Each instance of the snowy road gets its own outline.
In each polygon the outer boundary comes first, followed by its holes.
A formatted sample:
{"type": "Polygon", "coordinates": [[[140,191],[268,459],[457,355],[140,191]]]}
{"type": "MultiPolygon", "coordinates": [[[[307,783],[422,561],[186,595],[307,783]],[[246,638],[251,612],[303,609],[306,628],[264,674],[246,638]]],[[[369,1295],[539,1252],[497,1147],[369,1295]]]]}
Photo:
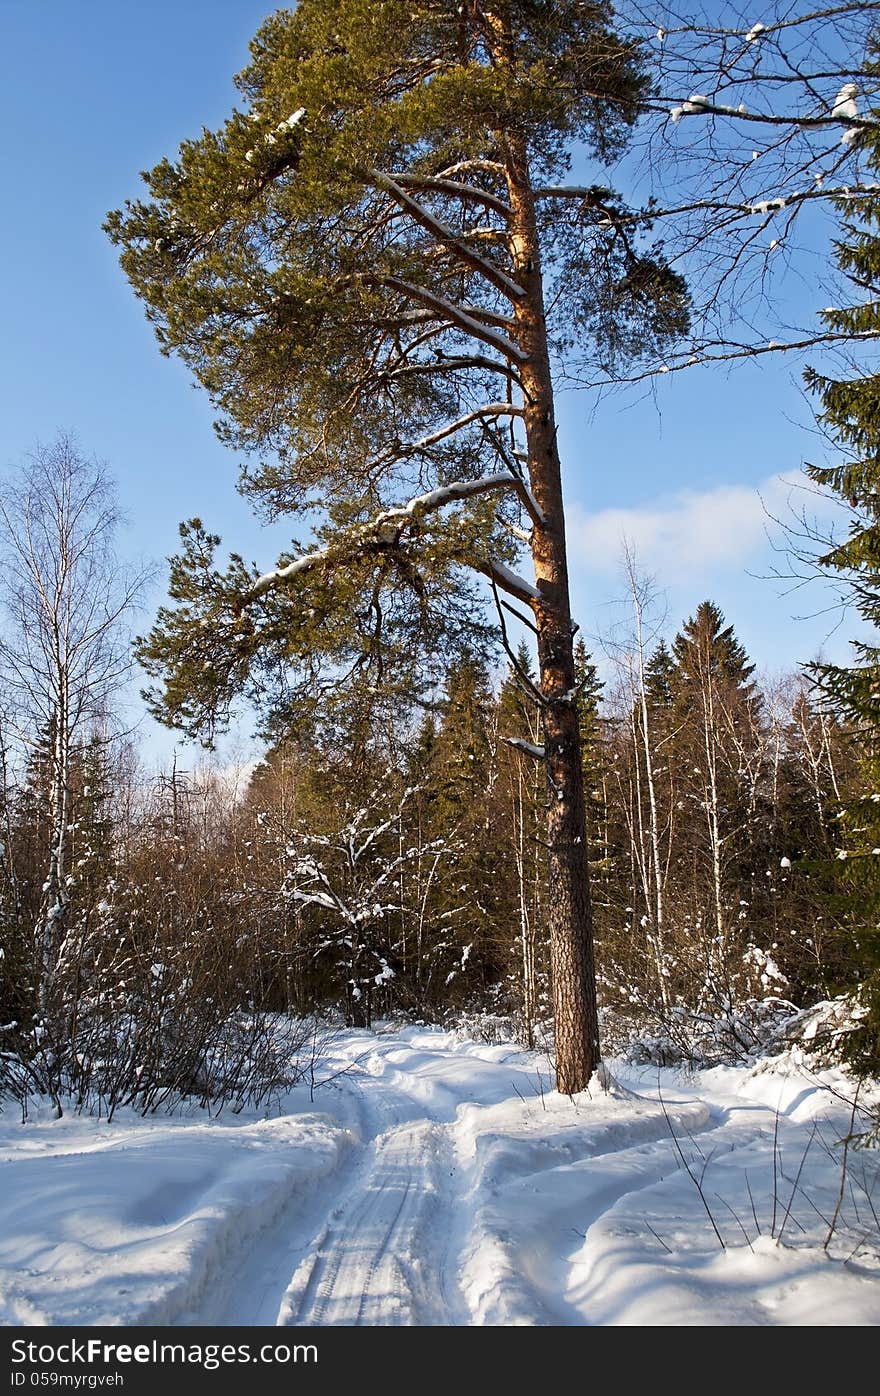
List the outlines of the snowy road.
{"type": "MultiPolygon", "coordinates": [[[[470,1315],[458,1283],[459,1262],[467,1221],[454,1125],[460,1105],[477,1100],[494,1101],[523,1075],[517,1051],[481,1047],[475,1055],[434,1048],[430,1037],[416,1045],[349,1033],[327,1069],[330,1075],[342,1070],[334,1089],[334,1114],[358,1141],[327,1192],[310,1208],[292,1207],[288,1216],[254,1238],[239,1275],[229,1276],[220,1302],[213,1298],[183,1320],[189,1323],[315,1325],[339,1324],[428,1325],[470,1323],[470,1315]]],[[[537,1085],[533,1071],[520,1087],[533,1094],[537,1085]]]]}
{"type": "Polygon", "coordinates": [[[334,1079],[310,1100],[304,1088],[293,1093],[277,1118],[98,1122],[76,1118],[0,1127],[5,1188],[0,1198],[0,1317],[4,1323],[273,1325],[772,1324],[880,1322],[880,1231],[872,1223],[880,1204],[876,1151],[852,1161],[833,1243],[822,1249],[840,1186],[838,1140],[848,1120],[827,1084],[793,1072],[717,1069],[689,1082],[656,1071],[617,1089],[569,1099],[550,1091],[547,1061],[512,1047],[463,1042],[437,1030],[409,1029],[396,1034],[346,1033],[333,1045],[324,1073],[334,1079]]]}

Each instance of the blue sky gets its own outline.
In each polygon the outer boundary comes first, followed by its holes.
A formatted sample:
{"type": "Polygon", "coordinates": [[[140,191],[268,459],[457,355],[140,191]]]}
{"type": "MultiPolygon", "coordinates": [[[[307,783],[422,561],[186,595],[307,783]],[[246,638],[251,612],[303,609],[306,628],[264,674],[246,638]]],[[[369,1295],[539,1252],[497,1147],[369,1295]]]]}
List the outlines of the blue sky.
{"type": "MultiPolygon", "coordinates": [[[[149,5],[97,0],[0,0],[0,111],[4,215],[0,223],[0,291],[4,331],[0,353],[0,469],[6,469],[33,445],[63,429],[75,432],[83,449],[109,462],[129,522],[120,546],[128,554],[160,559],[175,549],[179,520],[198,513],[233,548],[262,563],[271,561],[288,536],[284,527],[262,530],[235,491],[238,461],[213,437],[211,405],[178,363],[163,358],[100,226],[108,210],[139,192],[139,172],[175,151],[181,139],[222,121],[236,97],[231,78],[247,59],[247,42],[268,9],[252,0],[150,0],[149,5]]],[[[588,636],[607,627],[619,595],[618,540],[623,530],[634,540],[640,562],[666,591],[672,630],[708,595],[717,600],[758,664],[778,671],[824,650],[840,657],[853,623],[827,640],[833,617],[813,615],[830,601],[820,590],[785,597],[781,584],[757,579],[780,562],[765,535],[764,500],[773,513],[784,508],[786,491],[776,477],[794,475],[816,446],[796,367],[767,359],[726,372],[702,369],[661,379],[654,394],[596,401],[586,393],[564,393],[559,405],[570,515],[574,605],[588,636]]]]}

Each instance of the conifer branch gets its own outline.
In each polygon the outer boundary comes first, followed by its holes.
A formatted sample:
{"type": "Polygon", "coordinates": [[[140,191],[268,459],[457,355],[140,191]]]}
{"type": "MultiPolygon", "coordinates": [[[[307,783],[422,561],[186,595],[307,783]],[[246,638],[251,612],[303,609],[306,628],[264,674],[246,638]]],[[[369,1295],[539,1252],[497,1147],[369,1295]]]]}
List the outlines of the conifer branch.
{"type": "Polygon", "coordinates": [[[539,745],[517,737],[504,737],[502,739],[506,744],[515,749],[522,752],[538,761],[543,761],[545,758],[545,749],[543,745],[539,745]]]}
{"type": "Polygon", "coordinates": [[[389,193],[416,223],[431,233],[436,240],[450,249],[466,265],[485,279],[515,305],[525,294],[523,288],[492,263],[481,257],[464,243],[455,231],[440,221],[422,204],[410,195],[389,175],[377,170],[370,170],[370,177],[378,187],[389,193]]]}
{"type": "MultiPolygon", "coordinates": [[[[379,467],[426,451],[431,447],[456,434],[472,423],[489,418],[496,418],[500,416],[524,417],[524,408],[511,403],[497,402],[487,404],[468,413],[416,441],[409,443],[396,442],[384,452],[368,463],[366,470],[372,471],[379,467]]],[[[515,485],[515,478],[511,476],[511,483],[515,485]]]]}
{"type": "Polygon", "coordinates": [[[541,600],[541,594],[538,588],[497,560],[472,558],[469,563],[473,568],[490,579],[493,584],[524,603],[531,605],[541,600]]]}
{"type": "Polygon", "coordinates": [[[527,355],[511,340],[504,335],[478,322],[474,317],[475,309],[470,307],[466,310],[425,287],[416,285],[396,276],[384,277],[384,284],[433,310],[457,328],[497,349],[507,359],[521,364],[527,362],[527,355]]]}
{"type": "Polygon", "coordinates": [[[519,384],[519,376],[511,365],[485,356],[477,355],[450,355],[440,354],[437,358],[427,361],[408,363],[403,359],[397,361],[399,365],[382,371],[389,381],[411,375],[447,373],[472,368],[500,374],[519,384]]]}
{"type": "Polygon", "coordinates": [[[391,177],[399,186],[408,186],[458,198],[478,202],[507,220],[513,216],[512,210],[506,202],[485,190],[478,187],[447,179],[395,171],[391,177]]]}
{"type": "MultiPolygon", "coordinates": [[[[312,550],[286,564],[265,573],[254,580],[243,597],[244,606],[270,591],[317,567],[354,555],[380,540],[391,537],[425,515],[439,510],[452,503],[473,498],[496,490],[515,489],[517,480],[506,471],[471,481],[459,481],[413,498],[406,505],[383,511],[371,520],[345,532],[340,539],[322,548],[312,550]]],[[[514,594],[524,596],[528,584],[524,582],[514,594]]],[[[477,570],[486,570],[482,564],[477,570]]],[[[494,568],[498,564],[485,564],[494,568]]]]}

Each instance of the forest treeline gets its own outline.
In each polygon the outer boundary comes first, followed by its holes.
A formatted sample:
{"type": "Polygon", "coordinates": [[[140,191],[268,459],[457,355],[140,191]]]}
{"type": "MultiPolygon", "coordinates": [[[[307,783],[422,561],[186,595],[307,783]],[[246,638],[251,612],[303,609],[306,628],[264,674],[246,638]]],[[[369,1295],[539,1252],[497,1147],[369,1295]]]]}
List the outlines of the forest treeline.
{"type": "MultiPolygon", "coordinates": [[[[475,655],[453,665],[443,690],[406,703],[373,687],[354,687],[292,721],[249,774],[198,765],[149,778],[130,744],[95,726],[70,748],[62,898],[45,905],[59,834],[52,807],[53,731],[41,732],[22,771],[6,762],[2,793],[2,1019],[6,1090],[23,1097],[33,1090],[109,1111],[128,1103],[148,1110],[184,1094],[221,1102],[261,1097],[279,1085],[320,1017],[361,1025],[400,1012],[433,1022],[470,1013],[502,1016],[528,1045],[545,1044],[551,1011],[546,924],[546,794],[526,646],[497,683],[489,660],[475,655]]],[[[735,1059],[753,1050],[781,1017],[856,983],[863,972],[849,899],[841,894],[839,812],[862,791],[857,744],[801,677],[763,686],[720,608],[705,600],[668,642],[619,649],[604,686],[582,641],[577,648],[577,701],[589,798],[590,856],[600,997],[606,1044],[687,1060],[735,1059]]]]}

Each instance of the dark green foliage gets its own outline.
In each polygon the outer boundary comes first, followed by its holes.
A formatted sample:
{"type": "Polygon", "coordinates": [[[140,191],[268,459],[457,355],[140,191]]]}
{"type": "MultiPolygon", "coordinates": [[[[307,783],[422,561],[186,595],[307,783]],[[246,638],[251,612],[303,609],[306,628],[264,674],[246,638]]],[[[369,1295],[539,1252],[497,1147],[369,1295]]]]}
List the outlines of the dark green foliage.
{"type": "Polygon", "coordinates": [[[647,701],[652,709],[670,708],[673,702],[673,684],[676,671],[676,663],[665,642],[661,639],[645,667],[645,690],[647,701]]]}
{"type": "Polygon", "coordinates": [[[720,610],[713,602],[706,600],[699,605],[696,611],[673,640],[670,661],[663,646],[652,657],[649,676],[658,693],[662,694],[664,681],[668,683],[673,699],[686,705],[697,700],[709,684],[737,690],[744,696],[749,696],[755,688],[749,681],[755,666],[748,663],[745,651],[734,635],[732,624],[724,627],[724,618],[720,610]]]}
{"type": "MultiPolygon", "coordinates": [[[[840,830],[840,856],[849,893],[844,903],[832,899],[851,949],[842,962],[855,977],[867,1015],[851,1042],[853,1060],[866,1074],[880,1074],[880,862],[880,803],[874,794],[880,786],[880,648],[872,639],[853,641],[854,664],[811,666],[831,704],[853,729],[861,752],[866,795],[847,802],[840,830]]],[[[817,484],[836,494],[849,510],[848,530],[819,559],[821,565],[844,578],[853,604],[870,631],[880,623],[880,377],[870,360],[856,377],[839,379],[809,368],[804,378],[821,403],[819,420],[843,452],[843,461],[830,466],[807,466],[807,473],[817,484]]],[[[838,202],[842,220],[841,236],[835,245],[837,263],[857,290],[857,303],[821,313],[828,329],[852,337],[875,332],[880,324],[880,198],[871,190],[838,202]]],[[[861,131],[859,141],[866,170],[880,170],[880,133],[873,129],[861,131]]]]}
{"type": "Polygon", "coordinates": [[[578,705],[583,746],[587,749],[594,739],[599,717],[599,709],[603,687],[601,679],[583,640],[576,641],[574,653],[576,682],[576,700],[578,705]]]}
{"type": "Polygon", "coordinates": [[[587,829],[591,870],[596,883],[597,899],[604,895],[604,881],[609,870],[606,831],[607,817],[607,783],[608,737],[607,724],[600,715],[604,685],[583,640],[579,639],[575,646],[576,700],[579,712],[587,813],[587,829]]]}
{"type": "MultiPolygon", "coordinates": [[[[418,656],[460,653],[466,638],[483,642],[469,572],[515,555],[503,524],[519,518],[519,501],[470,499],[452,510],[387,513],[409,495],[509,467],[508,444],[492,417],[480,417],[427,447],[417,443],[482,400],[504,397],[512,374],[496,347],[508,331],[513,266],[504,226],[508,154],[519,141],[535,185],[564,178],[574,142],[606,161],[622,150],[647,87],[639,46],[616,35],[607,5],[519,0],[494,12],[448,0],[304,0],[269,17],[252,42],[252,64],[237,78],[244,105],[216,132],[205,131],[145,176],[149,196],[110,215],[106,226],[166,353],[179,353],[217,404],[221,437],[261,459],[246,466],[241,486],[267,514],[320,509],[319,563],[255,591],[257,572],[235,556],[225,570],[214,565],[217,540],[195,520],[182,530],[183,552],[172,562],[171,599],[140,646],[141,662],[165,687],[149,696],[160,719],[210,739],[236,692],[277,710],[290,673],[313,689],[317,670],[338,676],[367,665],[374,684],[397,672],[401,691],[440,679],[418,656]],[[472,317],[465,323],[442,309],[454,302],[472,317]]],[[[551,343],[612,359],[683,331],[688,320],[685,288],[656,249],[640,250],[612,192],[596,184],[580,204],[537,200],[551,343]]]]}
{"type": "MultiPolygon", "coordinates": [[[[516,80],[487,60],[492,17],[452,1],[305,0],[292,12],[282,11],[268,19],[252,43],[252,65],[237,79],[247,110],[234,113],[220,131],[183,144],[177,164],[164,160],[147,177],[150,200],[109,216],[108,228],[165,349],[182,354],[224,413],[224,432],[241,447],[278,447],[285,462],[248,479],[276,508],[291,508],[320,486],[336,497],[350,478],[351,460],[379,452],[396,436],[420,434],[458,402],[456,380],[441,372],[389,378],[380,397],[364,379],[364,361],[384,344],[388,317],[400,318],[400,279],[447,296],[453,266],[463,301],[481,281],[451,253],[426,259],[425,230],[417,224],[376,222],[385,200],[376,170],[429,175],[467,160],[500,161],[505,140],[518,135],[528,143],[535,184],[565,176],[572,141],[584,141],[602,159],[620,153],[646,87],[635,46],[613,35],[608,8],[565,1],[553,6],[521,0],[511,7],[516,33],[516,80]]],[[[599,319],[617,335],[627,315],[641,326],[659,298],[662,332],[683,327],[661,282],[676,283],[672,301],[683,304],[680,283],[654,259],[639,260],[622,233],[608,235],[613,195],[597,187],[584,215],[562,223],[549,205],[543,222],[564,298],[555,313],[559,327],[599,319]],[[604,248],[612,265],[597,278],[597,252],[604,248]]],[[[489,168],[473,185],[491,195],[497,182],[489,168]]]]}
{"type": "MultiPolygon", "coordinates": [[[[807,1004],[832,993],[847,954],[832,935],[827,897],[839,883],[840,863],[827,863],[836,833],[835,792],[854,783],[844,732],[812,703],[802,684],[763,691],[744,648],[714,602],[706,601],[681,628],[670,647],[660,642],[644,667],[642,695],[636,655],[615,705],[604,717],[607,734],[602,778],[609,793],[602,840],[606,857],[597,904],[597,935],[603,955],[605,1001],[623,1015],[648,1014],[685,1052],[699,1018],[726,1023],[723,1035],[734,1040],[742,1006],[780,997],[807,1004]]],[[[748,1032],[736,1050],[748,1049],[748,1032]]]]}
{"type": "Polygon", "coordinates": [[[465,657],[453,667],[447,680],[442,709],[442,717],[433,755],[434,769],[447,809],[438,812],[440,818],[451,817],[454,822],[471,813],[487,790],[491,755],[491,732],[493,698],[486,666],[473,657],[465,657]]]}
{"type": "Polygon", "coordinates": [[[114,780],[110,766],[112,748],[106,739],[96,733],[73,753],[71,778],[73,814],[70,851],[73,902],[89,912],[106,897],[116,868],[116,827],[112,806],[114,780]]]}
{"type": "Polygon", "coordinates": [[[547,815],[553,893],[548,927],[554,950],[558,1081],[573,1090],[585,1087],[599,1059],[579,745],[572,721],[572,625],[566,576],[561,471],[553,424],[554,366],[587,357],[605,366],[659,346],[689,325],[685,284],[604,185],[560,193],[575,147],[604,162],[621,153],[648,89],[639,45],[616,34],[611,7],[600,2],[513,0],[491,7],[453,0],[303,0],[266,20],[251,46],[252,62],[238,80],[245,107],[145,175],[149,197],[111,215],[106,226],[165,351],[180,354],[217,405],[222,439],[253,456],[241,486],[269,516],[294,511],[320,513],[317,548],[260,577],[237,557],[224,572],[214,566],[215,539],[194,522],[183,534],[184,554],[173,563],[172,600],[140,647],[141,662],[166,688],[150,697],[163,720],[209,739],[238,692],[259,704],[280,732],[278,678],[298,697],[355,675],[414,699],[485,635],[470,574],[489,578],[498,611],[512,598],[532,611],[540,661],[547,777],[560,794],[547,815]],[[530,552],[536,583],[519,578],[509,565],[530,552]]]}
{"type": "MultiPolygon", "coordinates": [[[[440,921],[447,924],[446,981],[452,1002],[477,1001],[488,985],[497,983],[502,977],[510,948],[509,885],[506,875],[498,876],[498,849],[503,837],[503,812],[500,804],[497,702],[484,664],[466,659],[449,673],[429,781],[436,793],[431,805],[431,819],[425,831],[451,851],[440,866],[435,905],[440,921]]],[[[438,978],[435,993],[443,981],[438,978]]]]}
{"type": "MultiPolygon", "coordinates": [[[[467,521],[454,517],[414,548],[405,549],[392,537],[377,537],[365,546],[359,528],[342,532],[319,529],[315,564],[298,576],[296,589],[269,588],[257,598],[251,594],[260,572],[235,555],[222,573],[212,562],[219,538],[206,532],[198,519],[181,526],[182,553],[171,562],[170,593],[176,606],[161,608],[151,634],[139,642],[141,660],[148,672],[164,676],[164,694],[150,695],[156,717],[208,742],[226,721],[234,698],[243,693],[265,711],[269,728],[294,702],[300,722],[317,696],[318,673],[358,673],[373,687],[392,673],[401,693],[412,693],[439,678],[443,662],[458,651],[486,644],[488,635],[474,587],[463,573],[460,558],[480,514],[477,508],[467,521]],[[435,584],[429,590],[423,579],[430,574],[435,584]]],[[[292,560],[282,556],[279,568],[292,560]]]]}

